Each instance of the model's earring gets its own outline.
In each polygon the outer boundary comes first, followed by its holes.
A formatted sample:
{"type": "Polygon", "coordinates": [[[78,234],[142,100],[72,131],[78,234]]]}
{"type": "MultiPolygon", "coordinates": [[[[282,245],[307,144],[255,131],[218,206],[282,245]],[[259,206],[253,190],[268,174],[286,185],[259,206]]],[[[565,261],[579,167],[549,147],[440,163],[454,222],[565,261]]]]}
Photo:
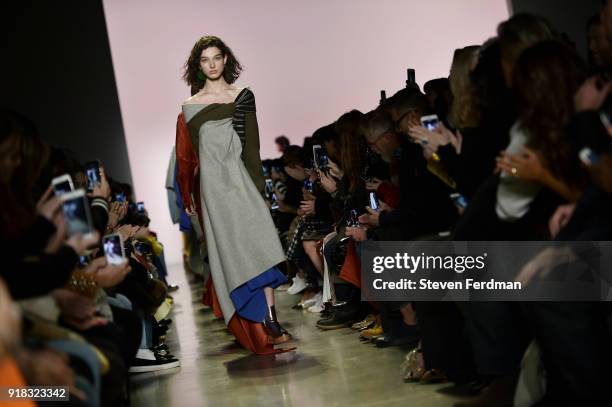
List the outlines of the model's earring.
{"type": "Polygon", "coordinates": [[[205,75],[202,70],[198,70],[197,74],[196,75],[199,80],[204,81],[206,79],[205,75]]]}

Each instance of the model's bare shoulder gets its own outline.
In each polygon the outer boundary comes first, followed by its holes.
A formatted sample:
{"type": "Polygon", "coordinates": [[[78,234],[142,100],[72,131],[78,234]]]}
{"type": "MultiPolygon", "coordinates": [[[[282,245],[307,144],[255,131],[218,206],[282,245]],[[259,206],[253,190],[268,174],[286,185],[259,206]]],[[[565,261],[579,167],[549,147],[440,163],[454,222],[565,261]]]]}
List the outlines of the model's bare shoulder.
{"type": "Polygon", "coordinates": [[[244,90],[248,88],[249,87],[238,87],[234,86],[230,89],[232,89],[234,99],[238,97],[244,90]]]}
{"type": "Polygon", "coordinates": [[[198,100],[199,95],[197,94],[195,94],[190,97],[183,102],[182,105],[193,104],[198,100]]]}

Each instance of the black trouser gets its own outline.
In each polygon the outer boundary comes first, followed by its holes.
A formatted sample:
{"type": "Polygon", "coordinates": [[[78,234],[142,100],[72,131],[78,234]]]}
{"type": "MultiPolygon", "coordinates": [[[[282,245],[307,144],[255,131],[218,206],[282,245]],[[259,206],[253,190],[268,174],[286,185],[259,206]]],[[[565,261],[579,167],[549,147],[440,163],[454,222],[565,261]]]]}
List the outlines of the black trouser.
{"type": "Polygon", "coordinates": [[[417,302],[413,303],[417,315],[419,331],[421,338],[421,344],[426,369],[441,369],[446,370],[450,380],[462,382],[473,379],[475,375],[475,368],[471,348],[466,336],[464,318],[455,302],[417,302]]]}
{"type": "Polygon", "coordinates": [[[566,302],[532,302],[523,304],[526,318],[530,320],[535,336],[540,348],[547,378],[547,386],[546,405],[612,405],[609,388],[612,383],[612,375],[610,371],[612,343],[606,322],[607,316],[607,303],[566,302]]]}
{"type": "Polygon", "coordinates": [[[139,347],[142,331],[141,321],[135,313],[131,311],[111,306],[114,322],[110,322],[105,325],[95,327],[81,333],[88,341],[94,345],[105,355],[109,362],[110,368],[109,372],[102,376],[102,388],[101,401],[103,406],[118,406],[124,398],[128,375],[127,371],[139,347]]]}
{"type": "Polygon", "coordinates": [[[465,317],[467,330],[478,372],[481,376],[503,376],[509,374],[516,374],[520,369],[520,362],[532,336],[528,324],[524,319],[520,303],[504,302],[464,302],[459,305],[465,317]]]}

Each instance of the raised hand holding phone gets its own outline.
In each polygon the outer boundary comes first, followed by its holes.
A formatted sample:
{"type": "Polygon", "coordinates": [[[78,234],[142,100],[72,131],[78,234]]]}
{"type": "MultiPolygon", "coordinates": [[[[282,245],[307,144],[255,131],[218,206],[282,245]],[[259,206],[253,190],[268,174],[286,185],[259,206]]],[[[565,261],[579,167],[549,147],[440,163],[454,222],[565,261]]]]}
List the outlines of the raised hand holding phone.
{"type": "Polygon", "coordinates": [[[43,217],[52,223],[54,219],[56,214],[60,210],[62,203],[61,199],[53,195],[53,190],[50,185],[43,195],[37,203],[36,208],[37,214],[43,217]]]}
{"type": "Polygon", "coordinates": [[[330,176],[326,174],[323,172],[319,172],[321,183],[326,192],[331,193],[335,192],[337,189],[337,184],[335,180],[330,176]]]}
{"type": "Polygon", "coordinates": [[[99,197],[104,199],[110,202],[111,193],[111,189],[106,176],[104,168],[100,166],[99,170],[100,176],[100,183],[93,185],[93,191],[91,196],[95,197],[99,197]]]}

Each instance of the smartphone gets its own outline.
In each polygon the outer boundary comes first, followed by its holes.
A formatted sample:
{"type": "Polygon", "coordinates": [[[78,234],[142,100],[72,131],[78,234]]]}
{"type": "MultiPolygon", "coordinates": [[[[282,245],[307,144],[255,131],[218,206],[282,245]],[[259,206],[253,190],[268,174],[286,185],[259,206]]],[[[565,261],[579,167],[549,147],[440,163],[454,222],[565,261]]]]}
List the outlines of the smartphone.
{"type": "Polygon", "coordinates": [[[328,168],[329,162],[327,154],[323,153],[322,152],[319,156],[319,160],[320,160],[318,164],[319,169],[323,170],[328,168]]]}
{"type": "Polygon", "coordinates": [[[466,209],[468,204],[466,198],[462,195],[458,193],[453,193],[449,195],[451,199],[456,206],[461,209],[466,209]]]}
{"type": "Polygon", "coordinates": [[[262,165],[263,171],[263,173],[265,178],[269,178],[270,176],[270,172],[268,168],[269,167],[263,166],[262,165]]]}
{"type": "Polygon", "coordinates": [[[415,70],[411,68],[410,68],[408,69],[407,70],[407,78],[406,83],[407,87],[416,84],[416,79],[415,70]]]}
{"type": "Polygon", "coordinates": [[[358,214],[356,209],[352,209],[349,214],[349,218],[347,224],[348,227],[360,227],[360,224],[358,218],[358,214]]]}
{"type": "Polygon", "coordinates": [[[273,210],[277,210],[279,209],[279,205],[277,197],[275,193],[272,193],[272,201],[270,209],[273,210]]]}
{"type": "Polygon", "coordinates": [[[117,234],[110,234],[103,237],[102,243],[106,258],[109,264],[122,264],[125,260],[125,253],[123,241],[121,235],[117,234]]]}
{"type": "Polygon", "coordinates": [[[315,146],[314,144],[312,148],[313,150],[313,160],[314,168],[319,168],[320,157],[322,148],[322,146],[317,144],[315,146]]]}
{"type": "Polygon", "coordinates": [[[599,154],[595,153],[591,148],[585,147],[579,151],[579,157],[580,159],[585,165],[590,166],[596,165],[600,162],[601,158],[599,154]]]}
{"type": "Polygon", "coordinates": [[[87,185],[87,192],[93,192],[94,186],[101,184],[100,163],[98,160],[97,160],[86,163],[85,168],[88,182],[87,185]]]}
{"type": "Polygon", "coordinates": [[[137,202],[137,211],[139,214],[144,215],[145,213],[145,207],[144,202],[140,201],[142,202],[137,202]]]}
{"type": "Polygon", "coordinates": [[[52,187],[56,196],[60,196],[66,193],[71,192],[75,189],[73,183],[71,176],[69,174],[66,174],[56,177],[52,180],[52,187]]]}
{"type": "Polygon", "coordinates": [[[313,183],[309,179],[305,179],[303,183],[303,188],[310,192],[313,192],[313,183]]]}
{"type": "Polygon", "coordinates": [[[269,178],[265,180],[265,190],[264,190],[266,197],[270,197],[272,195],[274,187],[273,186],[273,181],[269,178]]]}
{"type": "Polygon", "coordinates": [[[126,196],[124,192],[120,192],[120,193],[115,194],[115,198],[118,203],[125,203],[126,199],[126,196]]]}
{"type": "Polygon", "coordinates": [[[378,211],[380,210],[380,206],[375,192],[370,192],[369,194],[370,202],[370,206],[374,211],[378,211]]]}
{"type": "Polygon", "coordinates": [[[83,256],[79,256],[79,266],[82,268],[86,267],[89,263],[89,259],[88,256],[84,255],[83,256]]]}
{"type": "Polygon", "coordinates": [[[68,234],[71,236],[80,233],[86,236],[91,234],[94,230],[91,217],[88,199],[86,193],[83,189],[80,189],[75,191],[63,194],[61,197],[64,216],[68,227],[68,234]]]}
{"type": "Polygon", "coordinates": [[[432,115],[422,116],[420,120],[421,121],[421,125],[430,131],[434,131],[435,129],[439,127],[440,123],[438,116],[434,114],[435,115],[432,115]]]}
{"type": "Polygon", "coordinates": [[[150,244],[145,242],[136,240],[133,244],[134,250],[137,255],[144,256],[152,254],[152,250],[150,244]]]}

